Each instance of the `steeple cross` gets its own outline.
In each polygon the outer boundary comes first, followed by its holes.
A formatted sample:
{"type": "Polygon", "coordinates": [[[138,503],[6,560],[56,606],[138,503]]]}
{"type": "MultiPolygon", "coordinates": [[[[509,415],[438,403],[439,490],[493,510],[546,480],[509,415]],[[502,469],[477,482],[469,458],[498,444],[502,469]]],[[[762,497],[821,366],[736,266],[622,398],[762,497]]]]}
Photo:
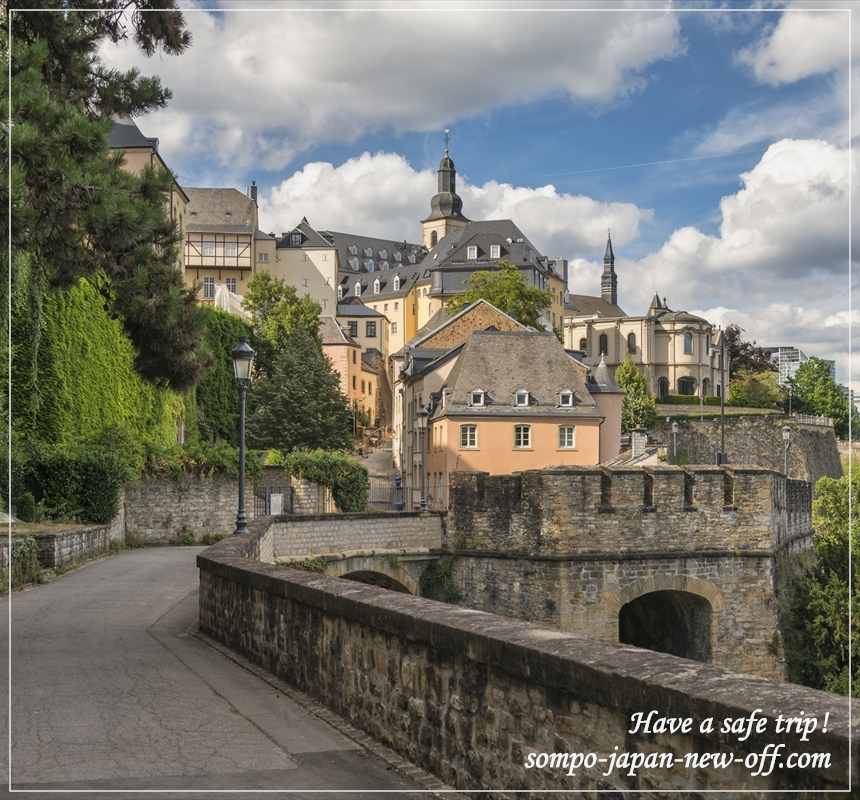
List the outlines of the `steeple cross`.
{"type": "Polygon", "coordinates": [[[445,152],[447,153],[449,149],[450,134],[450,130],[448,129],[444,129],[445,152]]]}

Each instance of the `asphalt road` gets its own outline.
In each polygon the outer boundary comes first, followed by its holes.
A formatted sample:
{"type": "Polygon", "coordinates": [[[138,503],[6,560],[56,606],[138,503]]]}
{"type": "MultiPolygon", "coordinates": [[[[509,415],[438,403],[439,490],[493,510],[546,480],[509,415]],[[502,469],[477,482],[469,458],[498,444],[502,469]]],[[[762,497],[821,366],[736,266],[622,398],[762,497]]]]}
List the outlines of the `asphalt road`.
{"type": "MultiPolygon", "coordinates": [[[[259,678],[189,634],[196,622],[197,548],[169,547],[133,551],[92,563],[53,582],[12,595],[12,788],[35,791],[13,796],[56,798],[249,798],[255,795],[205,791],[213,789],[290,789],[295,798],[310,789],[338,789],[357,797],[359,789],[416,789],[378,758],[259,678]],[[199,789],[200,793],[114,794],[110,789],[199,789]],[[77,794],[42,791],[72,788],[77,794]]],[[[7,715],[6,666],[8,598],[0,599],[0,689],[4,722],[7,715]]],[[[5,724],[0,759],[6,775],[5,724]]]]}

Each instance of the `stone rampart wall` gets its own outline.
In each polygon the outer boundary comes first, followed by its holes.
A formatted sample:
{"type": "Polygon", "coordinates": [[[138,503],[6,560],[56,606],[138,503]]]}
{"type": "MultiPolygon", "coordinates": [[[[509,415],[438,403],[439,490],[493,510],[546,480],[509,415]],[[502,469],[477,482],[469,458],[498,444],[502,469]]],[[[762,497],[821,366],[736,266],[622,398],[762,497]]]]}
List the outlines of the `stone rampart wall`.
{"type": "MultiPolygon", "coordinates": [[[[215,544],[197,558],[200,571],[199,626],[206,633],[313,697],[362,730],[459,789],[577,789],[658,790],[838,788],[846,782],[849,742],[846,700],[822,692],[756,679],[659,653],[600,642],[490,614],[350,582],[256,562],[248,557],[262,545],[232,538],[215,544]],[[567,777],[560,771],[524,768],[528,752],[594,752],[608,757],[615,749],[683,753],[733,750],[739,756],[762,750],[768,743],[788,743],[789,749],[831,753],[830,769],[778,770],[768,777],[753,779],[740,764],[727,768],[646,770],[635,778],[619,772],[603,777],[604,765],[567,777]],[[740,743],[713,734],[628,736],[630,713],[653,710],[676,717],[740,717],[759,709],[767,716],[830,713],[828,733],[818,732],[805,744],[770,730],[740,743]]],[[[860,755],[860,705],[854,703],[854,763],[860,755]]],[[[265,530],[252,534],[265,539],[265,530]]]]}

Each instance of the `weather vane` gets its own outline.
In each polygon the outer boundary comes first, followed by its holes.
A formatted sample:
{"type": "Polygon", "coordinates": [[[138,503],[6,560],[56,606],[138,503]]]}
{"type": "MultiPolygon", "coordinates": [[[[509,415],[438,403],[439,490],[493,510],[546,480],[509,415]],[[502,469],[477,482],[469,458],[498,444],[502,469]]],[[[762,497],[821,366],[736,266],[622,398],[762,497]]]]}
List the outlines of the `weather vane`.
{"type": "Polygon", "coordinates": [[[445,149],[446,153],[448,152],[449,148],[450,134],[450,130],[446,128],[444,131],[445,149]]]}

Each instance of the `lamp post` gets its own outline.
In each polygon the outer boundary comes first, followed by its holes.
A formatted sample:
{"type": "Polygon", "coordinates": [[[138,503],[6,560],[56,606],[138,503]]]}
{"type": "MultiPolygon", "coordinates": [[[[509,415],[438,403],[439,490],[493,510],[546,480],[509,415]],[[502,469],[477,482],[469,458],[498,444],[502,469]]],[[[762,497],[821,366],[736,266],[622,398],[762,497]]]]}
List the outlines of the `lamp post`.
{"type": "Polygon", "coordinates": [[[721,335],[720,350],[720,409],[720,451],[717,458],[717,463],[722,464],[726,463],[725,426],[725,396],[726,392],[725,369],[725,335],[723,331],[721,335]]]}
{"type": "Polygon", "coordinates": [[[428,415],[427,409],[422,407],[417,412],[416,416],[417,418],[416,423],[419,436],[420,460],[420,488],[419,507],[421,511],[426,511],[427,507],[426,492],[425,455],[426,435],[428,415]]]}
{"type": "Polygon", "coordinates": [[[235,377],[240,391],[239,454],[239,491],[236,524],[234,535],[248,534],[248,530],[244,504],[245,486],[245,413],[247,389],[250,384],[250,379],[255,352],[248,343],[247,338],[243,337],[237,345],[231,350],[235,377]]]}
{"type": "Polygon", "coordinates": [[[677,462],[677,437],[679,426],[677,422],[673,421],[671,425],[672,438],[673,444],[673,462],[677,462]]]}
{"type": "Polygon", "coordinates": [[[782,436],[784,448],[784,473],[787,479],[788,475],[788,457],[790,445],[791,433],[791,429],[788,425],[782,427],[782,436]]]}

